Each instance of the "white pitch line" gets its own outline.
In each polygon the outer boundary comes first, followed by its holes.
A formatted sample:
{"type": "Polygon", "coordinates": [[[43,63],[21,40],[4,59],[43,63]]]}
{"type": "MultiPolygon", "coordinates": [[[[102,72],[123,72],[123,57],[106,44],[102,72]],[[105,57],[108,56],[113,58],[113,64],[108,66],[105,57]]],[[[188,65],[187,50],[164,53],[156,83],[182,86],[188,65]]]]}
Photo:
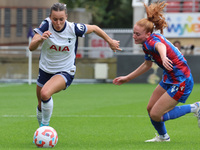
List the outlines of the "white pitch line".
{"type": "Polygon", "coordinates": [[[110,118],[127,118],[142,117],[149,117],[145,115],[56,115],[53,117],[75,117],[88,118],[86,117],[91,118],[101,118],[105,117],[110,118]]]}
{"type": "Polygon", "coordinates": [[[36,115],[1,115],[0,117],[5,118],[25,118],[23,117],[29,118],[36,117],[36,115]]]}
{"type": "MultiPolygon", "coordinates": [[[[52,115],[52,117],[68,118],[147,118],[150,116],[146,115],[52,115]]],[[[0,118],[34,118],[37,116],[35,115],[0,115],[0,118]]],[[[191,117],[195,117],[193,116],[183,116],[189,118],[191,117]]]]}
{"type": "Polygon", "coordinates": [[[0,88],[4,87],[17,86],[24,84],[22,83],[8,83],[6,84],[0,84],[0,88]]]}
{"type": "MultiPolygon", "coordinates": [[[[148,117],[148,115],[52,115],[52,117],[56,117],[71,118],[141,118],[148,117]]],[[[0,117],[5,118],[32,118],[37,116],[35,115],[0,115],[0,117]]]]}

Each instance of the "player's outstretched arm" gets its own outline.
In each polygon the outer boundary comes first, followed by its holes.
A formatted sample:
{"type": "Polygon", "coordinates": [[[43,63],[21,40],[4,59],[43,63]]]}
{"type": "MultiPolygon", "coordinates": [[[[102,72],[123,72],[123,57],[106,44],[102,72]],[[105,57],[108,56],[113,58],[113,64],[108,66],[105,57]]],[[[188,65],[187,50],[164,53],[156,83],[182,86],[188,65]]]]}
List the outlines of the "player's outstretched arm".
{"type": "Polygon", "coordinates": [[[113,83],[116,85],[120,85],[124,83],[128,82],[133,79],[136,78],[146,72],[150,69],[152,65],[152,61],[148,61],[146,60],[145,62],[141,64],[138,68],[129,74],[125,76],[118,77],[113,80],[113,83]]]}
{"type": "Polygon", "coordinates": [[[29,50],[32,51],[36,50],[41,43],[42,45],[42,42],[50,37],[51,33],[50,31],[46,31],[41,35],[37,33],[36,33],[32,39],[32,40],[29,46],[29,50]]]}
{"type": "Polygon", "coordinates": [[[116,52],[116,50],[122,51],[121,50],[121,48],[119,48],[120,42],[121,41],[114,40],[109,37],[102,29],[95,25],[86,25],[88,30],[87,30],[86,34],[89,34],[93,32],[102,38],[107,42],[108,42],[109,45],[111,49],[115,52],[116,52]]]}
{"type": "Polygon", "coordinates": [[[120,85],[124,83],[129,82],[128,78],[126,77],[128,76],[121,76],[119,77],[118,77],[113,80],[113,84],[118,85],[120,85]]]}

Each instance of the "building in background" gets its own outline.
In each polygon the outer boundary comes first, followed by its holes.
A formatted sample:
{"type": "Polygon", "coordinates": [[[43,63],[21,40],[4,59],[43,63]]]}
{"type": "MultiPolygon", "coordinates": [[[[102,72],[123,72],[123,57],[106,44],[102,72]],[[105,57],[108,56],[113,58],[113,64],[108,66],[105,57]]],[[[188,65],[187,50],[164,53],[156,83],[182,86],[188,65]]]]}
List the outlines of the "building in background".
{"type": "Polygon", "coordinates": [[[5,45],[27,45],[28,41],[27,35],[29,31],[33,28],[38,26],[45,17],[49,16],[50,8],[52,4],[58,2],[58,0],[1,0],[0,5],[0,46],[5,45]]]}

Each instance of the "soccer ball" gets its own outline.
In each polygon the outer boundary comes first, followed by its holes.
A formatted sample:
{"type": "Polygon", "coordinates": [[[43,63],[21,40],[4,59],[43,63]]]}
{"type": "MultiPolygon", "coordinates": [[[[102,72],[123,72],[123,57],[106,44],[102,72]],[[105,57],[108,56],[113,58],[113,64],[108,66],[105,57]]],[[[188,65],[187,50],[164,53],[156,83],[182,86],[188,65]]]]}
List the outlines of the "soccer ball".
{"type": "Polygon", "coordinates": [[[41,147],[48,148],[54,147],[57,143],[58,142],[58,138],[57,133],[55,129],[49,126],[43,126],[41,127],[40,127],[36,130],[34,134],[33,141],[37,147],[41,147]]]}

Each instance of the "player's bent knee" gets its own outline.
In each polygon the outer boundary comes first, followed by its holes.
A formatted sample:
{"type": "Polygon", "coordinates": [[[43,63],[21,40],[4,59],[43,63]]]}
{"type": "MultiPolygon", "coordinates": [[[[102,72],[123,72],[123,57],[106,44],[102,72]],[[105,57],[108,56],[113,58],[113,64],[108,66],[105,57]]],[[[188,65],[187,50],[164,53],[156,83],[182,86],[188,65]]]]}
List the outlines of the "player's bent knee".
{"type": "Polygon", "coordinates": [[[149,114],[151,119],[155,121],[160,122],[161,120],[161,116],[158,114],[151,112],[149,114]]]}
{"type": "Polygon", "coordinates": [[[51,96],[47,90],[43,89],[42,88],[40,95],[41,93],[41,98],[43,101],[48,100],[51,96]]]}

